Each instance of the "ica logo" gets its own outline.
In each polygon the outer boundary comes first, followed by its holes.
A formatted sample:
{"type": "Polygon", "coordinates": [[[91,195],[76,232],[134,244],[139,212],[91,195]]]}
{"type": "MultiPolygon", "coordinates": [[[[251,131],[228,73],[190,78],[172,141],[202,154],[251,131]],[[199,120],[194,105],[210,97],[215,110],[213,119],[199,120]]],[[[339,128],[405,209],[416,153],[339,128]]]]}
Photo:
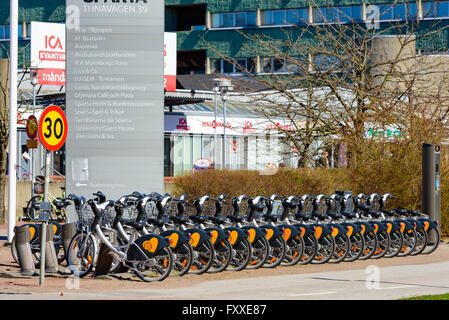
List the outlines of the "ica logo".
{"type": "Polygon", "coordinates": [[[59,49],[63,50],[62,42],[61,41],[59,37],[55,37],[54,35],[48,36],[47,34],[45,37],[45,48],[48,49],[59,49]]]}

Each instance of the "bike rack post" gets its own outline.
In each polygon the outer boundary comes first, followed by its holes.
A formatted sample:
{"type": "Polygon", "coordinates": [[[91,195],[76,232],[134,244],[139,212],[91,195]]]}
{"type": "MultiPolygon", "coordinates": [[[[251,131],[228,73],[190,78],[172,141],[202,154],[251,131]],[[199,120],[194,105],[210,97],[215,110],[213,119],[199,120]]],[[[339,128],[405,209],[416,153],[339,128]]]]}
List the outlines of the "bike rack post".
{"type": "MultiPolygon", "coordinates": [[[[112,251],[105,243],[101,243],[98,258],[97,263],[95,267],[95,271],[94,276],[107,275],[112,266],[113,258],[112,251]]],[[[109,239],[108,240],[112,243],[116,243],[117,241],[116,240],[117,236],[116,234],[116,230],[111,230],[109,235],[109,239]]]]}
{"type": "Polygon", "coordinates": [[[41,224],[39,231],[39,235],[40,239],[45,239],[44,249],[42,246],[41,249],[41,259],[42,257],[42,252],[45,252],[44,256],[40,264],[44,263],[45,267],[45,273],[58,273],[58,261],[54,243],[53,239],[54,235],[53,229],[45,222],[41,224]],[[44,238],[40,237],[44,236],[44,238]]]}
{"type": "Polygon", "coordinates": [[[67,223],[69,224],[65,224],[61,225],[61,230],[62,244],[66,261],[67,261],[68,264],[68,248],[72,239],[77,232],[77,229],[75,223],[67,223]]]}
{"type": "Polygon", "coordinates": [[[15,226],[15,243],[22,275],[26,276],[30,276],[35,274],[35,270],[30,243],[31,239],[31,234],[28,226],[24,225],[25,226],[15,226]]]}

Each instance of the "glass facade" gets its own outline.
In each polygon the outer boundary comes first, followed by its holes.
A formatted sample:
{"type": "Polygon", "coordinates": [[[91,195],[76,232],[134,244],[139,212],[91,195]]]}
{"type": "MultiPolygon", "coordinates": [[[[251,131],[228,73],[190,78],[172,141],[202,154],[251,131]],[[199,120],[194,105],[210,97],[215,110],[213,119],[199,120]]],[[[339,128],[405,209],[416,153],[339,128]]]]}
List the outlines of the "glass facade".
{"type": "MultiPolygon", "coordinates": [[[[338,23],[363,22],[363,9],[362,5],[353,5],[351,6],[321,7],[313,7],[311,21],[309,21],[309,8],[304,8],[277,10],[265,10],[261,11],[261,26],[304,25],[310,23],[338,23]]],[[[418,19],[418,9],[417,2],[408,2],[406,3],[396,3],[374,4],[379,10],[379,21],[404,21],[418,19]]],[[[256,11],[250,11],[248,12],[222,13],[213,14],[213,28],[255,27],[257,18],[256,11]]],[[[423,19],[445,18],[449,18],[449,1],[422,2],[423,19]]]]}
{"type": "MultiPolygon", "coordinates": [[[[260,170],[266,168],[272,164],[276,166],[282,163],[286,166],[295,166],[296,160],[291,157],[291,148],[283,144],[279,139],[277,135],[262,134],[260,135],[250,135],[244,136],[226,135],[226,165],[223,164],[223,135],[217,135],[215,160],[214,168],[225,168],[233,170],[245,169],[252,170],[260,170]]],[[[165,153],[164,176],[179,176],[192,171],[195,161],[201,159],[210,159],[212,163],[214,160],[214,135],[200,134],[188,134],[166,133],[164,139],[165,153]]]]}
{"type": "Polygon", "coordinates": [[[256,26],[256,11],[250,11],[248,12],[240,12],[224,13],[220,13],[212,14],[212,28],[228,28],[247,27],[251,27],[256,26]]]}

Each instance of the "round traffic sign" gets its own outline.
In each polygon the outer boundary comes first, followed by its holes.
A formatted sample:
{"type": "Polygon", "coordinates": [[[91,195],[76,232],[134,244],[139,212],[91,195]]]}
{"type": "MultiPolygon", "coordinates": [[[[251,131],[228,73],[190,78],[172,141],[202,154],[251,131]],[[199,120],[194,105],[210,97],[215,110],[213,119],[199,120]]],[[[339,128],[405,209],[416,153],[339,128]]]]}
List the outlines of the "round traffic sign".
{"type": "Polygon", "coordinates": [[[64,113],[62,109],[55,105],[51,105],[44,110],[41,115],[39,122],[39,138],[42,144],[47,150],[52,151],[56,151],[60,149],[65,142],[67,135],[67,128],[68,130],[67,120],[64,113]]]}
{"type": "Polygon", "coordinates": [[[27,120],[26,127],[27,137],[28,135],[29,139],[34,140],[36,137],[38,133],[38,123],[37,119],[34,115],[30,115],[27,120]]]}

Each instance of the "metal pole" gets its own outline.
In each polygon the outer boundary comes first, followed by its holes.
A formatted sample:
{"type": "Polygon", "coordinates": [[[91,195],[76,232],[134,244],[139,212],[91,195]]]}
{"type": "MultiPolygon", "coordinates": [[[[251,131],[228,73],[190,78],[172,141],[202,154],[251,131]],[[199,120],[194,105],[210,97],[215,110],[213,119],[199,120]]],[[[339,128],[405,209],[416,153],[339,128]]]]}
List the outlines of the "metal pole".
{"type": "MultiPolygon", "coordinates": [[[[45,220],[42,224],[41,242],[41,246],[40,269],[40,286],[44,285],[45,272],[46,238],[47,227],[47,223],[45,220]]],[[[46,160],[45,171],[44,194],[44,202],[48,202],[49,185],[50,173],[51,157],[50,151],[46,150],[46,160]]]]}
{"type": "MultiPolygon", "coordinates": [[[[34,148],[30,148],[30,159],[31,187],[31,198],[33,198],[34,194],[35,173],[34,172],[34,148]]],[[[33,83],[33,115],[35,114],[36,102],[36,87],[33,83]]]]}
{"type": "Polygon", "coordinates": [[[8,158],[9,162],[8,167],[8,236],[7,242],[11,244],[14,234],[14,229],[16,221],[16,185],[17,179],[16,175],[17,151],[17,74],[18,52],[18,0],[10,0],[10,93],[9,102],[10,106],[9,113],[9,153],[8,158]]]}
{"type": "Polygon", "coordinates": [[[224,117],[223,134],[224,138],[223,143],[223,166],[225,170],[226,168],[226,100],[227,99],[223,100],[223,111],[224,117]]]}
{"type": "Polygon", "coordinates": [[[214,87],[215,97],[215,115],[214,132],[214,155],[213,153],[214,159],[214,167],[216,168],[217,163],[216,150],[217,132],[217,89],[218,88],[214,87]]]}

